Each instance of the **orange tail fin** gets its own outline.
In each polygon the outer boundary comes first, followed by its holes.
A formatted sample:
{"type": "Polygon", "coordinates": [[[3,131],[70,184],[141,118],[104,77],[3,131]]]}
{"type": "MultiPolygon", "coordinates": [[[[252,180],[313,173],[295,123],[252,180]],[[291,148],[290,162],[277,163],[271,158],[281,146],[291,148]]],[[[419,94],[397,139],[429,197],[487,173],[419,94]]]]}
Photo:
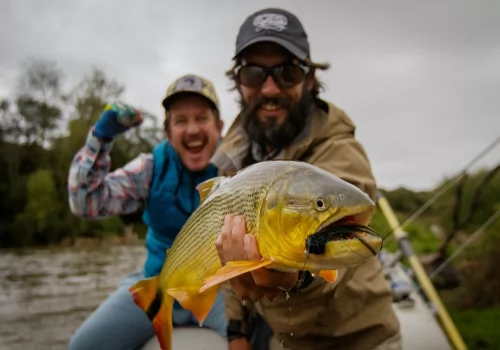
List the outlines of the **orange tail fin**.
{"type": "Polygon", "coordinates": [[[139,281],[129,289],[136,304],[147,314],[148,318],[152,321],[161,350],[172,350],[172,336],[173,332],[172,313],[174,298],[168,294],[164,294],[159,288],[159,275],[151,278],[139,281]]]}

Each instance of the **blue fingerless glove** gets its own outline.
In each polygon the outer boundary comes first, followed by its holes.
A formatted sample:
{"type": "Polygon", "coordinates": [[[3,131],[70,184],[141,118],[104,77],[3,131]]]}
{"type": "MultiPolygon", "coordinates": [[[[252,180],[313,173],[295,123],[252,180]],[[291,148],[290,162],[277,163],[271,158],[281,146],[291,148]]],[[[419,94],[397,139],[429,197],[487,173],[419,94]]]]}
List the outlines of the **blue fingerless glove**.
{"type": "Polygon", "coordinates": [[[132,126],[130,122],[132,120],[136,117],[137,111],[132,107],[122,104],[108,104],[95,125],[93,133],[97,138],[110,140],[115,138],[118,135],[125,132],[132,126]]]}

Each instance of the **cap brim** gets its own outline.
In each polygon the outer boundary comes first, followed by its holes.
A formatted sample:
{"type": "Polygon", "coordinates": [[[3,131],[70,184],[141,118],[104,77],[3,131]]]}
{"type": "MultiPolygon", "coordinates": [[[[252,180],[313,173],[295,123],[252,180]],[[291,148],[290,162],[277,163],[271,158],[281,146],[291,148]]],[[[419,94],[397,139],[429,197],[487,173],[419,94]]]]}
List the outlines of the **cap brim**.
{"type": "Polygon", "coordinates": [[[290,42],[281,38],[273,36],[264,36],[253,39],[241,47],[235,54],[233,58],[234,59],[245,49],[252,45],[256,43],[263,42],[273,42],[283,47],[289,51],[294,55],[301,60],[305,60],[308,56],[306,52],[297,46],[290,42]]]}
{"type": "Polygon", "coordinates": [[[208,101],[218,110],[218,106],[209,98],[202,93],[198,91],[190,90],[181,90],[183,91],[179,91],[175,92],[168,96],[164,98],[162,102],[162,106],[166,109],[168,109],[169,105],[171,104],[173,100],[183,94],[191,94],[199,96],[204,98],[208,101]]]}

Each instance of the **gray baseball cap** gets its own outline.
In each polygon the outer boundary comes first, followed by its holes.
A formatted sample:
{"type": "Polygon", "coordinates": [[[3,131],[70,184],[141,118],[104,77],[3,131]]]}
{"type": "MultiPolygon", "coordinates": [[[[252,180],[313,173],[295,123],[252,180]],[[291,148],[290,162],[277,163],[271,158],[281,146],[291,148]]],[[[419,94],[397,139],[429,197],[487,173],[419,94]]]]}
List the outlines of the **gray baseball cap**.
{"type": "Polygon", "coordinates": [[[280,45],[289,51],[299,59],[304,60],[310,56],[310,47],[307,35],[301,23],[297,17],[291,13],[285,10],[277,8],[267,8],[254,13],[247,18],[241,26],[236,41],[236,49],[233,59],[237,57],[244,49],[253,44],[260,42],[269,41],[280,45]]]}

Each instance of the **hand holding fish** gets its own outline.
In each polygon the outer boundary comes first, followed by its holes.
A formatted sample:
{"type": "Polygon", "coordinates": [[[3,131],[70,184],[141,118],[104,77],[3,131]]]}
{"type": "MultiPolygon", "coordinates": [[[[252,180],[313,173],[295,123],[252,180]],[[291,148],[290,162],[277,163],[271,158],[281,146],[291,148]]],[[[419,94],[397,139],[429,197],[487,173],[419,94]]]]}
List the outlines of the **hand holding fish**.
{"type": "MultiPolygon", "coordinates": [[[[259,268],[248,273],[241,275],[230,280],[232,288],[240,300],[244,300],[250,298],[255,301],[259,300],[264,296],[271,300],[275,298],[282,290],[289,290],[294,287],[298,280],[298,272],[288,273],[278,271],[265,268],[259,268]]],[[[216,247],[223,266],[229,261],[259,261],[263,258],[259,252],[257,241],[254,236],[247,233],[245,219],[243,216],[226,215],[223,227],[216,241],[216,247]]]]}

